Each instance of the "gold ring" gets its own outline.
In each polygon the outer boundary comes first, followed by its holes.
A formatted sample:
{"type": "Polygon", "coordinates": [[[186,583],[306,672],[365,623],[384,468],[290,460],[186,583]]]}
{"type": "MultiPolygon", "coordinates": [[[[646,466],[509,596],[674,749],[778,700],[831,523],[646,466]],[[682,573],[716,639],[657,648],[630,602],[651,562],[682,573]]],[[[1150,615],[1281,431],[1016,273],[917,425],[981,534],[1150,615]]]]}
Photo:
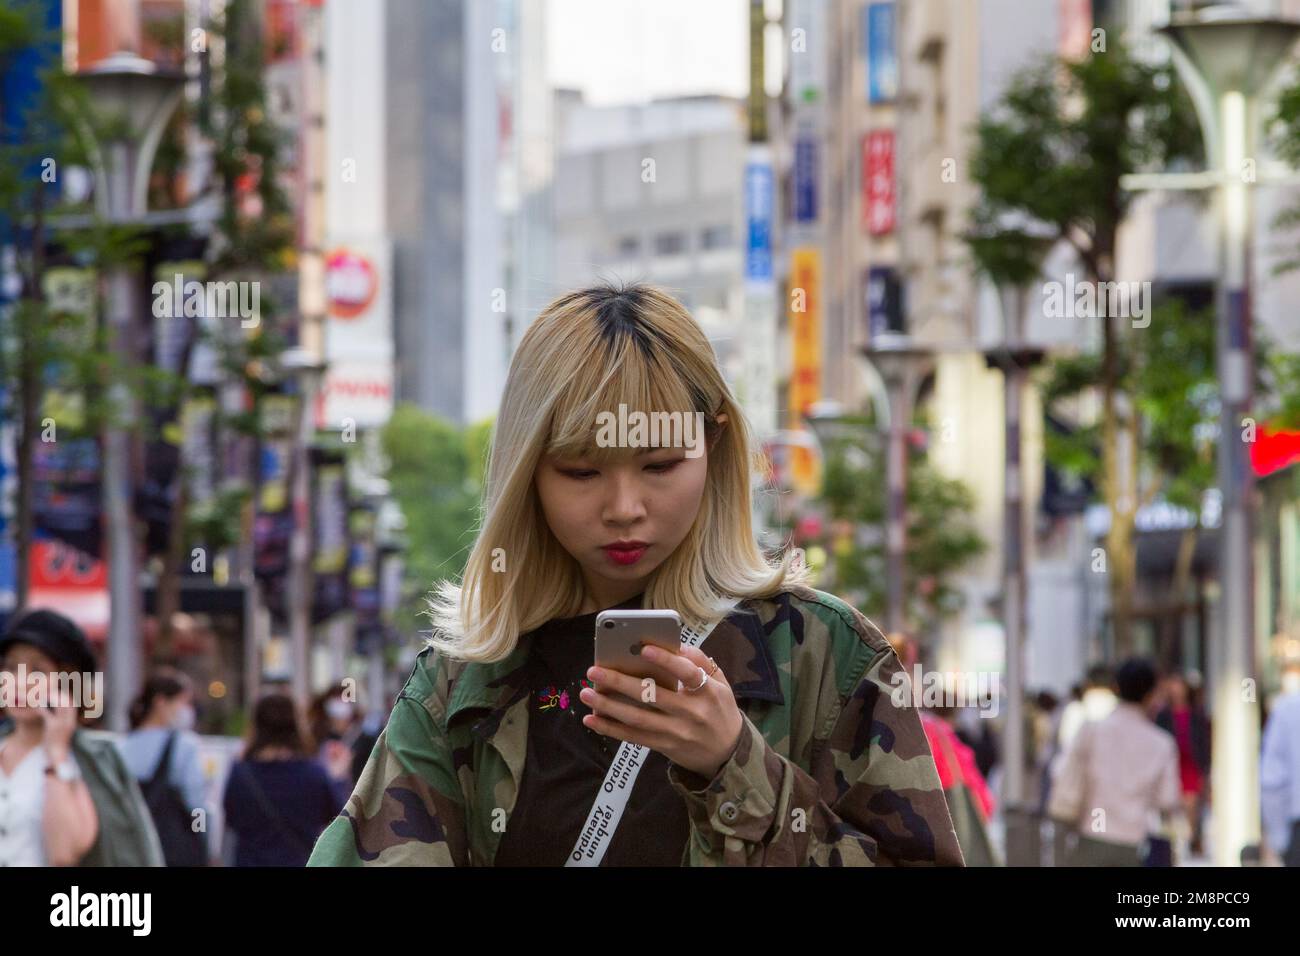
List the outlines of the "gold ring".
{"type": "Polygon", "coordinates": [[[694,693],[702,689],[709,681],[709,676],[702,667],[698,668],[702,678],[700,683],[695,687],[685,687],[684,689],[688,692],[694,693]]]}
{"type": "Polygon", "coordinates": [[[719,667],[718,663],[710,657],[709,659],[712,665],[711,669],[707,672],[707,676],[711,676],[716,673],[719,667]]]}

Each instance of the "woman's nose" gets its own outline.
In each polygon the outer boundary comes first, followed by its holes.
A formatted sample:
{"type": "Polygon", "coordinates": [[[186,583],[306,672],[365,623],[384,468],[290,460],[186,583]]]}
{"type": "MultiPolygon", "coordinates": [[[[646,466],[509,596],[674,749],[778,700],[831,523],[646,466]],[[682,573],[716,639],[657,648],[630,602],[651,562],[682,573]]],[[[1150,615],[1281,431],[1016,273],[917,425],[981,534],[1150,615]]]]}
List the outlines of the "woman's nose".
{"type": "Polygon", "coordinates": [[[638,519],[644,516],[646,512],[640,481],[634,475],[627,473],[622,469],[613,469],[609,489],[609,495],[604,506],[604,520],[616,524],[624,524],[638,519]]]}

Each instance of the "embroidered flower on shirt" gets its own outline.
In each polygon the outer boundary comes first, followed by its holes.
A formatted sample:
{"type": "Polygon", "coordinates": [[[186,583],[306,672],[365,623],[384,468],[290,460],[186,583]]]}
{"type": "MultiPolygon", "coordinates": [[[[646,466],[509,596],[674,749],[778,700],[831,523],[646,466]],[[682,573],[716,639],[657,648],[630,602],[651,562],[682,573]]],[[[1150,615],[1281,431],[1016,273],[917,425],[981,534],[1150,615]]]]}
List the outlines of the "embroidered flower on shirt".
{"type": "MultiPolygon", "coordinates": [[[[539,703],[538,710],[543,711],[558,708],[562,710],[568,710],[571,700],[568,689],[559,689],[554,685],[547,685],[537,694],[539,703]]],[[[585,679],[581,679],[580,683],[582,687],[592,687],[593,685],[585,679]]]]}

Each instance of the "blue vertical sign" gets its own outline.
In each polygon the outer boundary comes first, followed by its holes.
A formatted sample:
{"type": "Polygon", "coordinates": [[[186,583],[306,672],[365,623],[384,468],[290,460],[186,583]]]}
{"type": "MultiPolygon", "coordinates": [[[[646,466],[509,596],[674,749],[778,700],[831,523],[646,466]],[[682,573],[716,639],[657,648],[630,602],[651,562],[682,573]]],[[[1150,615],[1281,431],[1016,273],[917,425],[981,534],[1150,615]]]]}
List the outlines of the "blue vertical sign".
{"type": "Polygon", "coordinates": [[[904,332],[902,309],[902,287],[895,269],[889,266],[871,266],[866,274],[865,293],[868,321],[868,335],[871,340],[885,333],[900,333],[904,332]]]}
{"type": "Polygon", "coordinates": [[[793,218],[796,223],[813,223],[817,220],[818,204],[817,175],[817,141],[809,135],[802,135],[795,141],[793,179],[794,203],[793,218]]]}
{"type": "MultiPolygon", "coordinates": [[[[17,470],[13,457],[12,428],[0,421],[0,627],[6,622],[7,615],[15,609],[17,576],[16,557],[16,548],[9,525],[10,521],[9,513],[12,499],[11,492],[16,494],[17,488],[11,486],[11,475],[17,470]]],[[[8,398],[4,389],[0,386],[0,408],[4,408],[8,398]]]]}
{"type": "MultiPolygon", "coordinates": [[[[20,140],[27,124],[27,112],[31,109],[42,87],[40,71],[60,56],[62,47],[62,19],[63,3],[59,0],[39,0],[27,7],[47,32],[45,42],[20,51],[7,62],[7,69],[0,72],[0,131],[7,143],[20,140]]],[[[0,627],[4,624],[16,597],[17,561],[27,561],[29,556],[16,553],[13,506],[16,499],[16,429],[0,420],[0,627]]],[[[14,225],[0,215],[0,311],[20,296],[21,288],[14,245],[18,239],[14,225]]],[[[7,403],[17,399],[0,391],[0,408],[11,421],[16,417],[7,403]]],[[[40,177],[40,163],[34,159],[27,176],[40,177]]]]}
{"type": "Polygon", "coordinates": [[[744,192],[746,227],[745,281],[770,282],[773,276],[771,240],[773,200],[773,172],[770,162],[751,161],[746,164],[744,192]]]}
{"type": "Polygon", "coordinates": [[[891,2],[870,3],[864,10],[864,28],[867,63],[868,99],[871,103],[889,102],[896,98],[898,87],[898,65],[895,47],[895,4],[891,2]]]}

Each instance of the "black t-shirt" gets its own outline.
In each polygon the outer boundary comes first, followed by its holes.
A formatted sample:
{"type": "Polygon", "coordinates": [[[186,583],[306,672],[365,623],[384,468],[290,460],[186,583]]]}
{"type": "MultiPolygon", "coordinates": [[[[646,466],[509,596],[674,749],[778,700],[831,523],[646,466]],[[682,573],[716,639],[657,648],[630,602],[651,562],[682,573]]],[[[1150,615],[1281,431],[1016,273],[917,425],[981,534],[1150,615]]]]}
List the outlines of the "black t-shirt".
{"type": "MultiPolygon", "coordinates": [[[[529,642],[528,670],[532,676],[526,757],[520,790],[494,860],[496,866],[563,866],[575,844],[620,742],[584,727],[581,718],[592,711],[577,697],[587,682],[586,671],[594,662],[594,626],[598,611],[576,617],[553,620],[520,639],[529,642]]],[[[602,866],[680,866],[689,837],[689,822],[684,802],[667,780],[668,758],[652,749],[642,766],[620,824],[602,862],[602,866]]],[[[641,595],[615,606],[622,609],[640,607],[641,595]]]]}

